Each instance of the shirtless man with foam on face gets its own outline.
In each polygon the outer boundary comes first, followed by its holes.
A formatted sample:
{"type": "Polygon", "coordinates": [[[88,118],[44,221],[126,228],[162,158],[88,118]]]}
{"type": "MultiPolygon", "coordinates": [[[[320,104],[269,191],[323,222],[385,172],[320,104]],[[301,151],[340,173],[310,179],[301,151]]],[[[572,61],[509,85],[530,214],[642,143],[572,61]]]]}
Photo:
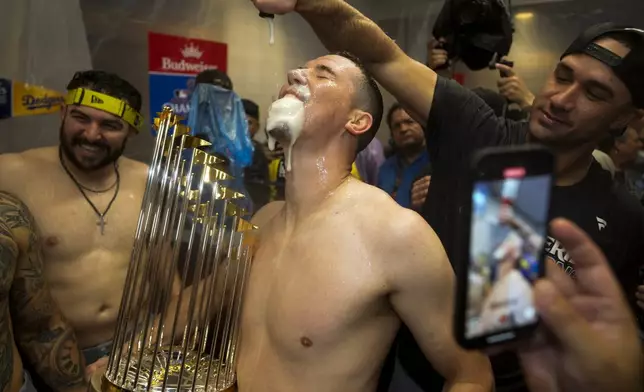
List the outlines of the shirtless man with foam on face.
{"type": "Polygon", "coordinates": [[[401,207],[386,193],[352,178],[350,172],[356,154],[373,139],[382,118],[382,98],[376,84],[350,55],[330,55],[319,58],[288,74],[288,84],[281,89],[280,99],[271,106],[268,119],[269,147],[276,141],[286,150],[286,201],[270,203],[257,213],[253,221],[260,226],[259,241],[245,295],[241,327],[241,343],[237,369],[239,391],[374,392],[383,362],[401,322],[405,322],[414,333],[428,358],[447,380],[447,391],[489,391],[493,386],[488,360],[479,353],[468,353],[459,348],[452,337],[454,275],[441,244],[432,230],[418,214],[401,207]]]}
{"type": "Polygon", "coordinates": [[[84,380],[83,364],[74,333],[71,327],[62,316],[52,298],[42,272],[42,249],[33,218],[24,204],[13,195],[0,191],[0,392],[36,392],[30,377],[23,369],[23,360],[28,361],[50,389],[55,391],[76,392],[85,391],[87,387],[84,380]],[[22,361],[18,349],[24,356],[22,361]]]}
{"type": "Polygon", "coordinates": [[[60,146],[36,149],[17,154],[0,155],[0,188],[15,194],[27,204],[37,220],[44,244],[44,273],[53,295],[64,315],[74,328],[88,366],[108,354],[115,326],[147,178],[147,166],[121,156],[129,137],[137,132],[136,126],[140,123],[141,96],[135,88],[118,76],[100,71],[78,72],[68,85],[68,103],[61,113],[60,146]]]}

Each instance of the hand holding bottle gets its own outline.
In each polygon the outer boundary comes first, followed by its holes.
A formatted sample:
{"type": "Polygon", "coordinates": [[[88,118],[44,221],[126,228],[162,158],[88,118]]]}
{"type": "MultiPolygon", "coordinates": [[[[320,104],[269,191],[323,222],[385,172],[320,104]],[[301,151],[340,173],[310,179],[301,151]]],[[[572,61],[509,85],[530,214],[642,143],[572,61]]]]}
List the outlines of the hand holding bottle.
{"type": "Polygon", "coordinates": [[[298,0],[251,0],[257,9],[261,12],[269,14],[275,14],[279,15],[289,13],[294,11],[298,0]]]}

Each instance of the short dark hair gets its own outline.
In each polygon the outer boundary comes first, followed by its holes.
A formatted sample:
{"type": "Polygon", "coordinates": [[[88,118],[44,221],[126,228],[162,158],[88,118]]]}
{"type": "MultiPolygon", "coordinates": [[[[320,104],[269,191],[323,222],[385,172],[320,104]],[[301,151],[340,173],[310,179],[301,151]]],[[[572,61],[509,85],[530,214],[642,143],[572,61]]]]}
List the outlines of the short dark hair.
{"type": "Polygon", "coordinates": [[[403,106],[398,102],[395,102],[389,109],[387,115],[387,124],[391,132],[392,128],[392,121],[394,113],[398,111],[399,110],[404,110],[403,106]]]}
{"type": "Polygon", "coordinates": [[[97,92],[106,94],[113,97],[125,100],[131,107],[140,113],[142,105],[142,98],[140,93],[132,84],[115,74],[99,70],[77,71],[67,86],[67,90],[73,90],[79,88],[87,88],[97,92]]]}
{"type": "Polygon", "coordinates": [[[259,120],[259,106],[254,101],[247,99],[241,99],[246,115],[256,119],[259,120]]]}
{"type": "Polygon", "coordinates": [[[231,80],[229,76],[224,72],[218,69],[210,69],[200,72],[196,77],[195,84],[210,84],[218,86],[228,90],[233,90],[233,85],[231,80]]]}
{"type": "Polygon", "coordinates": [[[616,41],[627,47],[628,49],[632,49],[638,45],[638,43],[642,42],[642,36],[638,33],[626,31],[618,31],[614,32],[610,32],[602,35],[597,38],[598,39],[608,38],[616,41]]]}
{"type": "Polygon", "coordinates": [[[382,120],[384,108],[383,99],[381,92],[374,78],[359,59],[354,55],[348,52],[341,52],[333,54],[347,59],[354,63],[360,71],[362,77],[356,82],[356,105],[361,109],[371,114],[373,120],[372,125],[369,130],[359,136],[358,141],[357,153],[366,148],[374,138],[380,126],[382,120]]]}

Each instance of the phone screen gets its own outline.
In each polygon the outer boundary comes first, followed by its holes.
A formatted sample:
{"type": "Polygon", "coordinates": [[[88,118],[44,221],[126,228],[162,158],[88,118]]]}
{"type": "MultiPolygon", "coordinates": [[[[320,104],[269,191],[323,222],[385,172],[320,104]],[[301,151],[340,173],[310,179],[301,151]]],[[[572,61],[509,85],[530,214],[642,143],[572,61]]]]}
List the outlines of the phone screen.
{"type": "Polygon", "coordinates": [[[475,180],[471,197],[472,207],[471,213],[467,295],[465,311],[465,339],[473,339],[534,324],[538,319],[533,300],[533,284],[540,276],[545,238],[547,232],[549,201],[552,178],[550,174],[530,175],[524,167],[507,167],[502,170],[502,178],[475,180]]]}

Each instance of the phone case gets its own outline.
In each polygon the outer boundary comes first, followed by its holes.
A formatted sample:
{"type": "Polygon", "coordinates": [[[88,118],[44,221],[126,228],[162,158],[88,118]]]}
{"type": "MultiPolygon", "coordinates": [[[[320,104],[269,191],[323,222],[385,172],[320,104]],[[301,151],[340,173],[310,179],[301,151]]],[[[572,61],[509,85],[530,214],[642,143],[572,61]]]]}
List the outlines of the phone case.
{"type": "MultiPolygon", "coordinates": [[[[457,341],[461,346],[467,349],[480,349],[521,340],[530,335],[538,325],[538,321],[524,326],[507,329],[502,329],[486,334],[472,338],[466,338],[466,324],[468,320],[466,314],[468,303],[469,284],[471,221],[472,217],[472,196],[475,182],[485,180],[500,180],[504,178],[502,175],[505,168],[514,166],[527,167],[529,177],[543,173],[552,175],[554,168],[554,159],[552,155],[546,148],[536,145],[523,145],[521,146],[487,148],[476,152],[473,156],[468,180],[470,184],[461,195],[464,207],[458,223],[456,227],[458,238],[465,245],[460,247],[454,263],[457,279],[454,324],[454,334],[457,341]]],[[[538,258],[539,268],[538,277],[543,277],[545,273],[545,247],[541,247],[538,258]]],[[[547,215],[547,221],[551,219],[548,202],[547,215]]],[[[549,201],[551,192],[546,195],[549,201]]],[[[553,177],[550,185],[554,183],[553,177]]]]}

